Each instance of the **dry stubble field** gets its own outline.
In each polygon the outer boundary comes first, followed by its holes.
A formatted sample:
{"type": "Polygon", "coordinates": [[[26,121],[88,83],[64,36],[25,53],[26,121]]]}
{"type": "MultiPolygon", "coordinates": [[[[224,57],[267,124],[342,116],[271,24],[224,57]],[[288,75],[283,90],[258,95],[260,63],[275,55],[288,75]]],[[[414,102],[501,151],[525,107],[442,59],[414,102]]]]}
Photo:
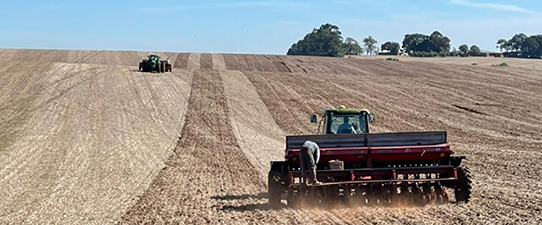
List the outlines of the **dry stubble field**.
{"type": "Polygon", "coordinates": [[[492,67],[490,63],[474,66],[462,62],[418,61],[403,60],[396,62],[373,59],[354,59],[252,55],[162,53],[175,61],[173,74],[144,74],[136,71],[138,61],[147,54],[139,52],[66,51],[0,49],[0,174],[0,223],[129,224],[140,223],[223,224],[371,224],[376,223],[417,224],[542,223],[541,147],[542,119],[542,61],[513,61],[509,67],[492,67]],[[474,175],[473,197],[469,204],[395,208],[380,207],[317,209],[270,209],[266,204],[266,174],[270,160],[280,160],[283,155],[285,134],[310,134],[317,128],[308,123],[308,114],[339,105],[369,108],[378,115],[373,132],[436,130],[448,130],[453,150],[468,157],[467,163],[474,175]]]}

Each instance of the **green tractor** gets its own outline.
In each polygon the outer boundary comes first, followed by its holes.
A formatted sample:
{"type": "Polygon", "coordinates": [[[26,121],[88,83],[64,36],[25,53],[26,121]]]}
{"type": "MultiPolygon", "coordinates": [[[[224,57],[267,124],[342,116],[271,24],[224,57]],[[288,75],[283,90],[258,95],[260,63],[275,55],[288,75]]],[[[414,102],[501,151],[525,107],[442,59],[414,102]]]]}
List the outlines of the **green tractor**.
{"type": "Polygon", "coordinates": [[[170,72],[172,71],[172,67],[170,63],[169,62],[169,58],[166,60],[160,60],[160,57],[156,55],[150,55],[149,54],[148,59],[143,59],[139,64],[139,71],[144,72],[154,72],[152,71],[159,73],[170,72]]]}

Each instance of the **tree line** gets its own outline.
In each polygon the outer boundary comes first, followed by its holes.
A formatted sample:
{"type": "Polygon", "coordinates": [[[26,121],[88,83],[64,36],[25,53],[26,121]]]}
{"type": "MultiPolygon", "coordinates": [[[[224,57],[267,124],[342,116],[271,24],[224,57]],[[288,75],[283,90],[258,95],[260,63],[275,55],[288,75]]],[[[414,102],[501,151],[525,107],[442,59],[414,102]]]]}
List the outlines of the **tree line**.
{"type": "MultiPolygon", "coordinates": [[[[333,56],[356,55],[362,54],[363,50],[358,41],[350,37],[343,39],[342,34],[339,29],[338,26],[330,24],[325,24],[320,26],[320,28],[316,29],[309,33],[301,40],[291,46],[286,55],[301,55],[324,56],[333,56]]],[[[367,51],[373,52],[375,50],[374,45],[377,42],[371,37],[364,41],[367,51]]]]}
{"type": "MultiPolygon", "coordinates": [[[[385,54],[390,55],[406,54],[416,57],[457,56],[479,56],[484,55],[479,47],[475,45],[470,46],[463,44],[457,49],[450,46],[450,39],[438,31],[435,31],[429,35],[421,34],[417,33],[405,35],[401,46],[398,42],[388,41],[378,47],[378,41],[371,36],[362,39],[363,47],[358,41],[351,37],[343,38],[338,26],[327,23],[316,28],[302,39],[292,45],[286,54],[291,55],[333,56],[341,57],[345,55],[359,55],[364,53],[368,55],[376,54],[380,51],[385,54]]],[[[524,34],[516,34],[509,40],[501,39],[497,42],[497,46],[506,57],[542,58],[542,35],[536,35],[528,37],[524,34]]]]}
{"type": "Polygon", "coordinates": [[[533,58],[542,58],[542,35],[536,35],[528,36],[522,33],[514,35],[510,40],[502,39],[497,40],[497,48],[502,52],[504,51],[505,56],[510,57],[533,58]]]}

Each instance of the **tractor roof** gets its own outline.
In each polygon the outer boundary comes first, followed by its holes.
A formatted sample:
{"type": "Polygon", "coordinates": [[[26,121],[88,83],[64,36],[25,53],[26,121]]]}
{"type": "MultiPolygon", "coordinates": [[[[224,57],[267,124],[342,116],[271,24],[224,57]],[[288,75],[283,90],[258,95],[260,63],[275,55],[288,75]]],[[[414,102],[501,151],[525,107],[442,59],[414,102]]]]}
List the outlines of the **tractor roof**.
{"type": "Polygon", "coordinates": [[[347,108],[344,106],[339,106],[338,109],[328,109],[324,110],[324,114],[336,113],[337,114],[358,114],[364,112],[365,112],[368,114],[370,114],[369,110],[365,109],[363,109],[347,108]]]}

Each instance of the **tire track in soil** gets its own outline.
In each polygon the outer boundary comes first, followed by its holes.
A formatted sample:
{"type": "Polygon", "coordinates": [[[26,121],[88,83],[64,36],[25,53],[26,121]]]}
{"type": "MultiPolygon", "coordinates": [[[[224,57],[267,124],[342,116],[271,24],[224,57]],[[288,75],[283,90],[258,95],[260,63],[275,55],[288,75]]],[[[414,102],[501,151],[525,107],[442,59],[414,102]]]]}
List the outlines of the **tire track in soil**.
{"type": "Polygon", "coordinates": [[[173,66],[175,68],[183,69],[187,69],[188,65],[188,59],[190,54],[186,53],[179,53],[177,57],[173,66]]]}
{"type": "Polygon", "coordinates": [[[200,63],[201,65],[201,69],[213,69],[213,62],[212,55],[207,53],[201,55],[200,63]]]}
{"type": "Polygon", "coordinates": [[[161,171],[149,188],[134,206],[130,208],[121,220],[120,224],[149,223],[181,223],[191,224],[210,223],[214,224],[221,223],[229,224],[250,223],[305,223],[310,222],[301,218],[278,216],[284,214],[279,211],[267,211],[267,201],[264,194],[266,188],[257,171],[242,152],[233,133],[229,118],[230,114],[222,80],[218,71],[204,70],[196,70],[194,75],[185,124],[180,138],[173,154],[168,161],[165,168],[161,171]]]}
{"type": "Polygon", "coordinates": [[[16,61],[27,62],[31,61],[36,62],[50,62],[54,63],[89,64],[104,65],[117,66],[121,65],[126,66],[137,66],[141,59],[146,58],[148,54],[157,54],[161,56],[165,59],[169,57],[175,63],[178,53],[160,52],[152,52],[154,53],[135,51],[108,51],[86,50],[48,50],[26,49],[0,49],[0,61],[9,61],[11,62],[16,61]]]}
{"type": "MultiPolygon", "coordinates": [[[[59,224],[83,224],[87,223],[106,224],[117,222],[124,213],[125,209],[135,202],[132,198],[145,190],[163,166],[176,144],[175,134],[179,133],[182,126],[177,123],[184,114],[189,92],[187,84],[179,76],[184,74],[180,70],[171,74],[142,74],[132,71],[131,67],[122,67],[84,64],[0,62],[7,71],[2,72],[2,96],[0,102],[13,101],[12,107],[0,110],[13,121],[8,124],[0,122],[1,127],[9,126],[9,132],[17,131],[11,147],[0,153],[0,224],[59,224]],[[171,135],[166,136],[161,135],[165,128],[171,135]]],[[[5,136],[5,131],[1,130],[0,137],[5,136]]]]}

